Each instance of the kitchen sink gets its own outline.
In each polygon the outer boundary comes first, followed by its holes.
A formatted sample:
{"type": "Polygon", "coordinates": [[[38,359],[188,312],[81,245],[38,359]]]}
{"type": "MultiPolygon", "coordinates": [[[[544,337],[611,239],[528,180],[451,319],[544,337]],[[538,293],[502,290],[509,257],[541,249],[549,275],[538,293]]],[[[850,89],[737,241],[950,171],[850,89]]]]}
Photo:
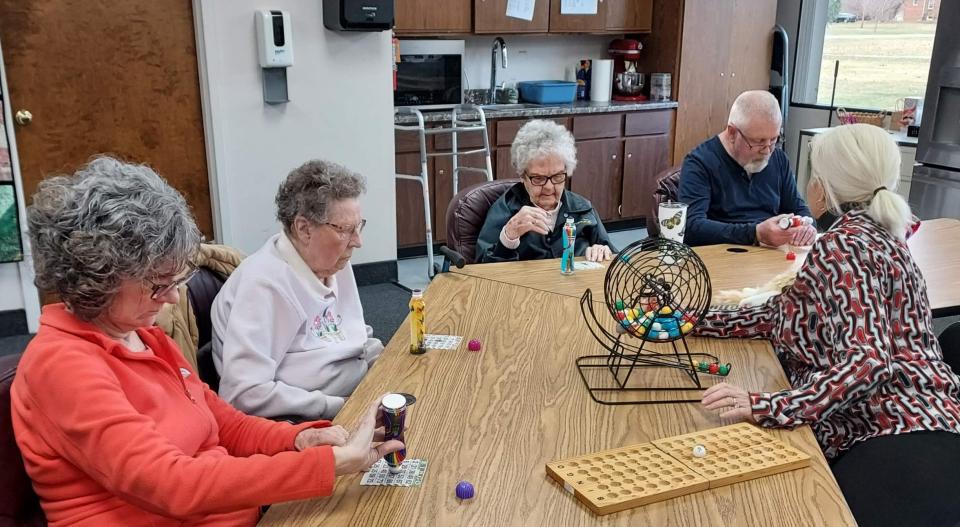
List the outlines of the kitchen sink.
{"type": "Polygon", "coordinates": [[[524,103],[507,103],[505,104],[497,104],[481,105],[480,107],[486,110],[514,110],[518,109],[539,108],[543,106],[538,104],[524,103]]]}

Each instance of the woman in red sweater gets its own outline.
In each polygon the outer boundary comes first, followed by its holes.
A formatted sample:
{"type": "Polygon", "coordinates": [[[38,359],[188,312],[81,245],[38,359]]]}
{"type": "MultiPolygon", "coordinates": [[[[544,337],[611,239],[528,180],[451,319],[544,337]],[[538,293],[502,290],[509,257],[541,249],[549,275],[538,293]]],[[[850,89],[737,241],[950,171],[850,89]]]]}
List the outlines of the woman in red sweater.
{"type": "Polygon", "coordinates": [[[192,276],[191,259],[201,238],[182,197],[149,168],[101,156],[71,176],[51,178],[41,183],[28,217],[38,287],[56,292],[64,303],[44,307],[38,333],[24,352],[11,391],[13,424],[24,461],[50,525],[204,525],[254,525],[262,505],[331,494],[336,476],[363,470],[385,454],[403,447],[398,441],[375,443],[375,404],[351,433],[324,420],[294,425],[247,416],[222,401],[204,385],[173,343],[153,322],[163,304],[178,302],[177,287],[192,276]]]}
{"type": "Polygon", "coordinates": [[[909,206],[895,191],[899,180],[900,152],[884,129],[863,123],[835,128],[811,141],[812,177],[806,193],[812,214],[818,218],[829,211],[839,218],[816,242],[792,284],[762,305],[731,311],[710,311],[697,333],[707,336],[769,338],[792,383],[789,389],[773,392],[750,391],[724,382],[711,387],[703,394],[703,406],[725,418],[743,419],[769,427],[811,426],[858,521],[863,525],[952,525],[960,519],[960,471],[960,379],[945,362],[935,335],[926,285],[905,241],[912,222],[909,206]]]}

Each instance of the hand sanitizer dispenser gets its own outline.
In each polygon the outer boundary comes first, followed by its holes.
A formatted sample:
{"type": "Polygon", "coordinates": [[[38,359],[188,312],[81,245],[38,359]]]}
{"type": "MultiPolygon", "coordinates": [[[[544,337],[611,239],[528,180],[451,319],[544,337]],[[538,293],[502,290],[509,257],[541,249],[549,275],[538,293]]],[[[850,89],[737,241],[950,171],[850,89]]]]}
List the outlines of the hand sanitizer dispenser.
{"type": "Polygon", "coordinates": [[[259,63],[262,69],[264,103],[273,104],[281,103],[289,101],[287,86],[286,68],[293,65],[293,50],[291,18],[288,12],[277,10],[258,10],[255,14],[255,21],[259,63]]]}

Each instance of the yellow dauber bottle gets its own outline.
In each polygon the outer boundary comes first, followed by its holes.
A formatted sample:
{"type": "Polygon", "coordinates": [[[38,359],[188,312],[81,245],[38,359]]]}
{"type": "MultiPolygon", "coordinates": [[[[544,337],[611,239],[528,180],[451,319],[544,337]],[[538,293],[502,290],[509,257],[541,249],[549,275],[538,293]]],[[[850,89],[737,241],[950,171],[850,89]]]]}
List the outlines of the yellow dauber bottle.
{"type": "Polygon", "coordinates": [[[425,341],[425,303],[422,290],[414,288],[409,305],[410,309],[410,333],[411,337],[410,346],[410,353],[415,354],[422,354],[426,352],[425,341]]]}

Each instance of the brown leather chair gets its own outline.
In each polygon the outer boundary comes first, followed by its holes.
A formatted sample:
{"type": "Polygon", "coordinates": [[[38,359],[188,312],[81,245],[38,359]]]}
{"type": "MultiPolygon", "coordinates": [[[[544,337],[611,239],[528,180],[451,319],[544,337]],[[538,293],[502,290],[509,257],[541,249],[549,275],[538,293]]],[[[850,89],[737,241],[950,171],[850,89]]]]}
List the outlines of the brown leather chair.
{"type": "Polygon", "coordinates": [[[475,263],[477,239],[485,221],[487,213],[494,202],[511,187],[521,180],[514,178],[483,182],[463,189],[451,200],[446,212],[447,226],[447,233],[446,246],[461,255],[467,264],[475,263]]]}
{"type": "Polygon", "coordinates": [[[22,458],[16,443],[12,426],[10,390],[21,354],[0,356],[0,526],[22,526],[26,527],[45,526],[46,521],[39,504],[39,500],[25,471],[22,458]]]}
{"type": "Polygon", "coordinates": [[[647,221],[647,226],[648,236],[654,237],[659,235],[659,205],[664,202],[677,200],[681,166],[677,165],[663,171],[657,176],[656,185],[651,197],[650,210],[649,217],[651,221],[647,221]]]}

